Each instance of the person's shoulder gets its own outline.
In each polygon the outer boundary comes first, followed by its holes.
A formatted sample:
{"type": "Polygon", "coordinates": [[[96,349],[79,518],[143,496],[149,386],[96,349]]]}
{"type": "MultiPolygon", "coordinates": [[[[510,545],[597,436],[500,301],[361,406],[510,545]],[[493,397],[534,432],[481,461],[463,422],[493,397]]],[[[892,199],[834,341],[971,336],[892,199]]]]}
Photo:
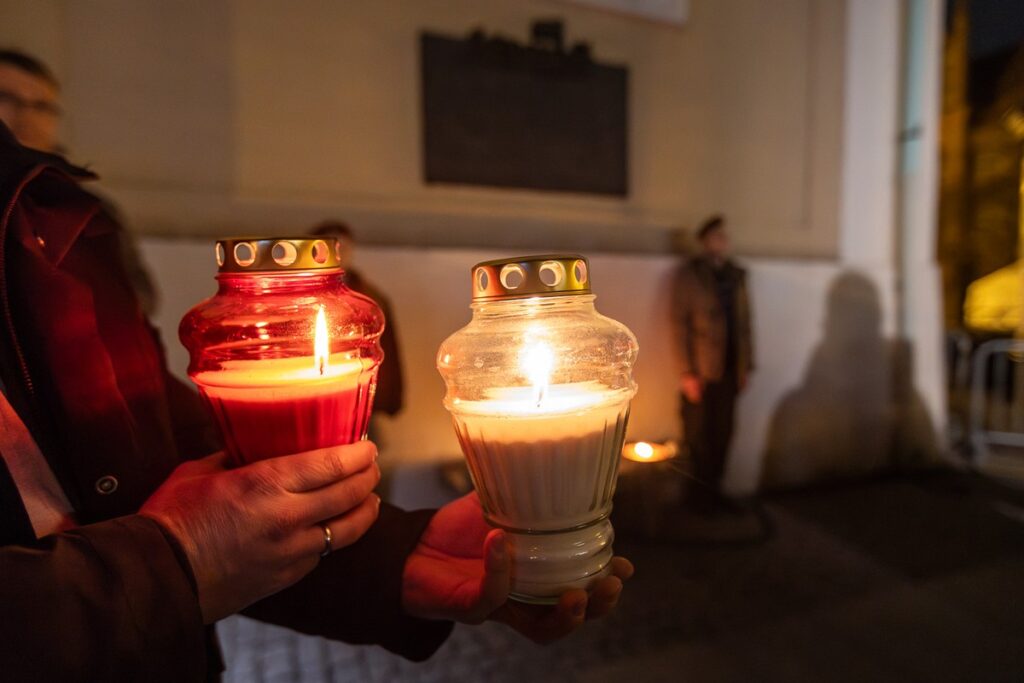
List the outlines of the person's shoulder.
{"type": "Polygon", "coordinates": [[[31,149],[20,144],[8,128],[0,121],[0,185],[19,184],[25,176],[42,168],[51,168],[59,171],[77,182],[97,179],[96,174],[89,170],[70,163],[63,156],[31,149]]]}

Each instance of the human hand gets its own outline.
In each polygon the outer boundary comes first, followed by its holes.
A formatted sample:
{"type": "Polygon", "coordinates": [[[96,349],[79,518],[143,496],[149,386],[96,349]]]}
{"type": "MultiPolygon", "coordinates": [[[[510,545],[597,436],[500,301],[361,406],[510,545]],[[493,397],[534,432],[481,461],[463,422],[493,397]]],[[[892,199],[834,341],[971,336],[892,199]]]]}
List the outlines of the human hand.
{"type": "Polygon", "coordinates": [[[227,457],[223,452],[181,464],[144,504],[138,513],[156,520],[180,541],[195,574],[204,623],[214,622],[298,581],[316,566],[326,545],[322,525],[330,526],[332,549],[342,548],[358,540],[378,517],[379,497],[370,493],[381,477],[376,462],[377,449],[370,441],[264,460],[236,469],[226,470],[227,457]]]}
{"type": "Polygon", "coordinates": [[[693,374],[687,373],[680,376],[680,389],[688,401],[692,403],[698,403],[702,400],[703,386],[703,382],[699,377],[693,374]]]}
{"type": "Polygon", "coordinates": [[[611,562],[611,575],[597,581],[590,590],[572,589],[563,593],[555,606],[527,605],[508,600],[511,575],[511,567],[503,531],[491,528],[484,520],[478,497],[475,491],[443,507],[436,513],[407,561],[404,569],[402,603],[407,613],[421,618],[448,619],[473,624],[493,620],[505,623],[535,642],[546,643],[564,637],[588,619],[604,616],[616,606],[624,581],[633,575],[633,565],[623,557],[615,557],[611,562]]]}

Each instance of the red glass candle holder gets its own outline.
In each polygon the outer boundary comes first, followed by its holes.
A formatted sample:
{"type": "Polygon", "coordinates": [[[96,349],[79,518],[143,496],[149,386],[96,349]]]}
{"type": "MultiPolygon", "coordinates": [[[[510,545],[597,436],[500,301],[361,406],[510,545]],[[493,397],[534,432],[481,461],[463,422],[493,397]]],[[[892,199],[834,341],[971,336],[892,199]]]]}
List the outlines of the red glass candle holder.
{"type": "Polygon", "coordinates": [[[190,354],[189,374],[216,418],[229,454],[236,464],[353,442],[365,438],[374,396],[377,371],[383,355],[378,341],[384,326],[383,313],[372,300],[349,289],[344,283],[336,241],[332,238],[294,239],[243,238],[217,241],[216,252],[219,268],[217,293],[191,309],[182,320],[178,335],[190,354]]]}

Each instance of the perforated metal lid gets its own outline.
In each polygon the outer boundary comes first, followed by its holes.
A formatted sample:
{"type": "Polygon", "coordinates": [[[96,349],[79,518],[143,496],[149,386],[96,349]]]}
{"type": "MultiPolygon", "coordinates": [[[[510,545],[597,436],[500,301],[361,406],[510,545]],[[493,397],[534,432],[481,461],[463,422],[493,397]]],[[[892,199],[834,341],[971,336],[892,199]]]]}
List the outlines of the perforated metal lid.
{"type": "Polygon", "coordinates": [[[334,237],[284,237],[278,238],[248,237],[222,239],[216,242],[215,255],[220,273],[238,273],[335,269],[340,267],[340,257],[338,243],[334,237]]]}
{"type": "Polygon", "coordinates": [[[590,293],[589,262],[584,256],[573,254],[555,254],[551,255],[524,256],[488,261],[476,264],[472,270],[472,289],[474,301],[483,301],[545,296],[555,296],[590,293]]]}

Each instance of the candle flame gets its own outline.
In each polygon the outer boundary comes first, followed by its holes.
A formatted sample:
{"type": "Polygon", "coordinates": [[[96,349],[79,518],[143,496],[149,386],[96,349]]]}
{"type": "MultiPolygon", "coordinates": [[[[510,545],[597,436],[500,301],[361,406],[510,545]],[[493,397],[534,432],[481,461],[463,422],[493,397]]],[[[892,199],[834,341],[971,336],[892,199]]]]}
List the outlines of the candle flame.
{"type": "Polygon", "coordinates": [[[534,387],[534,399],[539,408],[547,393],[554,364],[554,353],[548,345],[543,343],[537,343],[527,347],[524,351],[521,358],[521,368],[534,387]]]}
{"type": "Polygon", "coordinates": [[[329,340],[324,306],[320,305],[317,315],[315,325],[314,348],[315,367],[319,368],[319,372],[322,376],[328,363],[329,349],[329,340]]]}
{"type": "Polygon", "coordinates": [[[654,454],[654,449],[652,445],[643,441],[635,443],[633,448],[634,454],[638,459],[647,460],[651,458],[654,454]]]}

